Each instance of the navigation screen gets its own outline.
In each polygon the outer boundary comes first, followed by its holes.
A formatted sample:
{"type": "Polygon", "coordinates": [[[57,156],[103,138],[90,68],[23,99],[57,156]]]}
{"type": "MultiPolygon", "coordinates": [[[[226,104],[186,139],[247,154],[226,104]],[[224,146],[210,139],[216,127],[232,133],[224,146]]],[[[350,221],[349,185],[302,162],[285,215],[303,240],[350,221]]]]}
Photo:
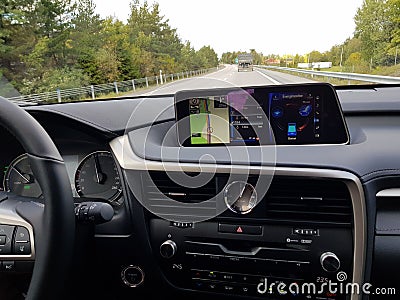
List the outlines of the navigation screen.
{"type": "Polygon", "coordinates": [[[207,144],[258,144],[260,139],[256,131],[260,130],[264,127],[265,115],[263,108],[252,98],[254,90],[231,92],[226,95],[212,96],[201,98],[195,98],[189,99],[190,127],[190,137],[192,145],[207,144]]]}
{"type": "Polygon", "coordinates": [[[275,143],[279,145],[326,144],[347,143],[349,139],[347,130],[336,93],[332,87],[326,84],[310,84],[301,86],[292,85],[288,86],[260,87],[206,90],[181,92],[176,94],[176,112],[178,124],[178,135],[181,145],[186,146],[229,145],[267,145],[275,143]]]}
{"type": "Polygon", "coordinates": [[[189,100],[190,110],[190,119],[191,141],[192,144],[201,144],[230,143],[229,126],[229,120],[230,114],[228,105],[221,101],[221,97],[210,97],[208,98],[195,98],[189,100]]]}

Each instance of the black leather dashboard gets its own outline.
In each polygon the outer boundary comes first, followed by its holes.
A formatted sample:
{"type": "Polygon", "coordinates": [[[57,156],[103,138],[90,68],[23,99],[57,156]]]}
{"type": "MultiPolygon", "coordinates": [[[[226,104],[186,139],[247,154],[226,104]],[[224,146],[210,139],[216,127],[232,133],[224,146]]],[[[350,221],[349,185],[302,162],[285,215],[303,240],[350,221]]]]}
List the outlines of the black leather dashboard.
{"type": "MultiPolygon", "coordinates": [[[[399,88],[366,88],[368,89],[338,90],[339,97],[350,133],[350,145],[308,146],[280,146],[277,150],[277,165],[287,166],[316,167],[346,170],[358,175],[365,181],[381,175],[400,174],[400,162],[398,158],[399,140],[398,132],[400,125],[400,119],[396,113],[400,111],[399,102],[395,102],[397,93],[399,88]]],[[[148,153],[144,153],[143,143],[132,143],[134,151],[141,157],[155,160],[159,160],[160,150],[160,143],[156,140],[161,136],[172,126],[175,119],[173,100],[173,95],[163,97],[152,97],[145,100],[143,98],[100,101],[95,103],[90,102],[31,107],[26,109],[33,113],[46,112],[79,122],[99,130],[106,134],[109,139],[123,134],[127,131],[131,131],[131,139],[140,140],[144,131],[135,131],[135,129],[144,128],[154,123],[161,124],[158,131],[152,130],[153,139],[147,141],[152,147],[146,147],[148,153]],[[136,110],[135,119],[131,119],[131,113],[136,110]],[[95,104],[96,112],[91,108],[95,104]]],[[[224,155],[220,149],[191,149],[187,152],[183,148],[180,155],[182,160],[187,161],[194,159],[204,151],[211,151],[217,157],[221,156],[221,163],[226,163],[223,159],[224,155]]],[[[178,144],[171,140],[170,147],[178,147],[178,144]]],[[[258,163],[255,154],[254,163],[258,163]]],[[[171,152],[171,157],[176,156],[171,152]]]]}
{"type": "MultiPolygon", "coordinates": [[[[276,150],[276,166],[283,168],[309,168],[315,170],[330,170],[345,171],[360,180],[365,197],[365,265],[364,280],[383,285],[388,276],[383,276],[385,267],[391,267],[394,273],[395,267],[391,262],[397,259],[396,251],[400,238],[396,221],[400,211],[398,205],[376,199],[376,193],[383,189],[398,188],[400,184],[400,103],[399,99],[400,87],[351,87],[347,89],[341,88],[337,90],[350,134],[350,143],[346,145],[320,145],[278,146],[276,150]],[[389,233],[385,229],[394,229],[389,233]]],[[[219,165],[241,164],[240,151],[245,149],[250,155],[252,165],[267,165],[256,146],[243,149],[239,146],[228,148],[205,147],[197,148],[180,148],[174,127],[175,121],[173,95],[144,98],[125,98],[101,101],[35,106],[25,109],[41,122],[52,137],[70,153],[77,152],[82,143],[68,143],[73,139],[88,142],[93,146],[110,150],[108,143],[117,138],[127,134],[131,148],[137,157],[152,162],[160,161],[162,156],[164,161],[177,162],[176,156],[184,163],[198,162],[204,153],[211,154],[219,165]],[[238,152],[234,161],[226,159],[228,151],[238,152]],[[130,118],[135,110],[134,118],[130,118]]],[[[158,245],[150,240],[148,223],[152,224],[153,216],[146,211],[129,191],[129,187],[125,184],[124,191],[126,202],[112,225],[103,225],[97,229],[96,246],[96,261],[107,260],[104,266],[104,281],[125,296],[145,293],[153,288],[153,284],[159,284],[162,291],[178,292],[168,284],[160,272],[159,265],[152,252],[158,245]],[[141,265],[146,274],[147,280],[143,290],[127,289],[120,280],[121,268],[132,263],[141,265]]],[[[103,290],[105,296],[119,298],[106,289],[106,284],[103,290]]],[[[130,172],[124,172],[124,176],[132,176],[130,172]]],[[[16,146],[13,151],[21,151],[16,146]]],[[[391,284],[396,285],[396,279],[391,284]]]]}

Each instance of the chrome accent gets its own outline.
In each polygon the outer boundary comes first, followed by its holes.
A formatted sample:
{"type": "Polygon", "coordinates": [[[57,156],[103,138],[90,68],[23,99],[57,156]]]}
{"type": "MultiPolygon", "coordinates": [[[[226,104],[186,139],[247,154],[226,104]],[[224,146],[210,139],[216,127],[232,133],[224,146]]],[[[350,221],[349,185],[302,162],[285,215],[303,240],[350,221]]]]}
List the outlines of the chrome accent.
{"type": "Polygon", "coordinates": [[[15,202],[4,200],[6,201],[1,202],[0,207],[0,224],[3,225],[16,226],[20,226],[24,227],[28,230],[30,239],[31,249],[31,254],[27,255],[13,254],[5,254],[0,255],[0,260],[13,260],[17,261],[26,260],[35,260],[35,248],[34,233],[33,228],[30,223],[29,223],[18,214],[15,209],[16,205],[19,202],[15,202]]]}
{"type": "Polygon", "coordinates": [[[234,181],[229,184],[229,185],[225,187],[224,193],[224,197],[225,203],[228,209],[234,213],[241,215],[244,215],[250,213],[256,206],[258,204],[257,199],[257,193],[254,187],[254,186],[247,182],[241,181],[234,181]],[[245,185],[249,185],[252,190],[252,194],[253,192],[255,196],[255,200],[251,203],[251,199],[249,199],[249,209],[245,211],[239,212],[241,211],[238,211],[233,207],[236,202],[238,199],[233,203],[229,203],[228,197],[227,195],[231,187],[236,184],[239,184],[242,183],[245,185]]]}
{"type": "Polygon", "coordinates": [[[336,259],[338,262],[338,270],[340,269],[341,263],[338,257],[334,253],[330,252],[324,252],[320,257],[320,263],[323,269],[327,272],[332,272],[325,268],[323,263],[325,259],[329,258],[330,257],[336,259]]]}
{"type": "MultiPolygon", "coordinates": [[[[275,167],[267,166],[224,165],[200,164],[190,163],[164,162],[142,159],[135,154],[130,146],[128,136],[125,135],[114,139],[110,142],[110,146],[118,162],[123,169],[149,171],[151,170],[158,171],[213,172],[222,173],[249,174],[273,174],[283,176],[315,177],[341,180],[345,183],[349,190],[351,197],[353,206],[354,238],[353,269],[352,283],[362,284],[364,279],[364,265],[365,261],[367,232],[366,231],[366,209],[364,192],[359,178],[350,172],[330,169],[304,168],[275,167]]],[[[356,300],[361,299],[361,296],[352,294],[351,300],[356,300]]]]}
{"type": "Polygon", "coordinates": [[[315,200],[319,201],[321,201],[324,199],[321,197],[300,197],[301,200],[310,201],[317,201],[315,200]]]}
{"type": "Polygon", "coordinates": [[[160,247],[160,254],[162,257],[167,259],[172,258],[175,254],[177,250],[177,246],[175,242],[171,240],[166,240],[168,241],[163,242],[160,247]],[[161,249],[166,246],[171,247],[172,251],[171,255],[163,255],[162,251],[161,249]]]}
{"type": "Polygon", "coordinates": [[[376,197],[399,197],[400,199],[400,188],[389,188],[391,189],[387,189],[379,191],[376,195],[376,197]]]}
{"type": "Polygon", "coordinates": [[[141,268],[137,266],[130,265],[126,267],[121,271],[121,278],[125,285],[126,285],[133,288],[140,286],[144,281],[145,274],[144,273],[141,268]],[[128,269],[134,269],[138,271],[141,275],[141,279],[139,283],[135,284],[130,283],[126,278],[125,274],[128,269]]]}
{"type": "Polygon", "coordinates": [[[186,195],[186,193],[169,192],[166,194],[169,196],[174,196],[185,197],[186,195]]]}

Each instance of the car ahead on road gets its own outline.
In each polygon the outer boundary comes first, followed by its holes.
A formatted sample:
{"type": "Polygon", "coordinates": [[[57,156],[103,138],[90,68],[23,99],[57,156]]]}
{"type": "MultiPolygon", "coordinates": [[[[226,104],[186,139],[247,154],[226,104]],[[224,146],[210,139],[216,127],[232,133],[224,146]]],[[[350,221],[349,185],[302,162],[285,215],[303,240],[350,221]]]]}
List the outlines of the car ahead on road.
{"type": "MultiPolygon", "coordinates": [[[[0,135],[2,142],[0,153],[0,299],[52,300],[57,299],[234,299],[312,299],[319,300],[398,299],[399,284],[400,212],[400,84],[332,85],[267,68],[255,67],[254,72],[238,74],[235,63],[208,69],[208,74],[187,78],[192,72],[179,70],[174,79],[159,71],[159,65],[173,67],[175,61],[166,55],[156,55],[155,49],[169,49],[178,43],[165,22],[152,26],[158,19],[158,7],[132,2],[129,26],[111,18],[101,21],[87,5],[68,26],[59,28],[74,14],[58,2],[35,1],[28,5],[14,0],[12,7],[0,5],[1,52],[2,72],[14,80],[0,89],[3,95],[30,88],[37,92],[18,103],[0,96],[0,135]],[[58,99],[75,93],[84,99],[62,103],[29,103],[40,96],[58,99]],[[60,89],[59,84],[82,82],[91,74],[91,80],[107,80],[113,83],[60,89]],[[142,80],[117,81],[116,72],[145,75],[142,80]],[[116,93],[95,101],[91,98],[99,87],[116,93]],[[118,88],[132,89],[124,97],[117,93],[118,88]],[[53,19],[63,6],[66,10],[61,18],[53,19]],[[157,72],[146,73],[151,66],[157,72]],[[155,86],[147,88],[151,79],[155,86]],[[45,87],[55,91],[42,92],[45,87]]],[[[196,63],[215,57],[209,46],[197,51],[182,43],[183,61],[191,55],[196,63]]],[[[78,7],[93,2],[77,1],[78,7]]]]}
{"type": "Polygon", "coordinates": [[[249,53],[245,53],[247,54],[239,54],[238,57],[238,72],[245,71],[252,71],[254,70],[253,65],[253,58],[251,54],[249,53]]]}

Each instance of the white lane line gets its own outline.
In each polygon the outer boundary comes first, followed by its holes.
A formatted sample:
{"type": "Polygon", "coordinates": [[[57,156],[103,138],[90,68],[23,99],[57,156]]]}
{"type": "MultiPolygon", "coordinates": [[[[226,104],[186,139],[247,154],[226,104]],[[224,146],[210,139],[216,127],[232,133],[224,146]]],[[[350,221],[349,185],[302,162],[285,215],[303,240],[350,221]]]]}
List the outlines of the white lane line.
{"type": "Polygon", "coordinates": [[[276,80],[262,72],[258,70],[254,70],[257,72],[261,75],[268,79],[270,81],[274,84],[277,85],[281,85],[282,83],[276,80]]]}

